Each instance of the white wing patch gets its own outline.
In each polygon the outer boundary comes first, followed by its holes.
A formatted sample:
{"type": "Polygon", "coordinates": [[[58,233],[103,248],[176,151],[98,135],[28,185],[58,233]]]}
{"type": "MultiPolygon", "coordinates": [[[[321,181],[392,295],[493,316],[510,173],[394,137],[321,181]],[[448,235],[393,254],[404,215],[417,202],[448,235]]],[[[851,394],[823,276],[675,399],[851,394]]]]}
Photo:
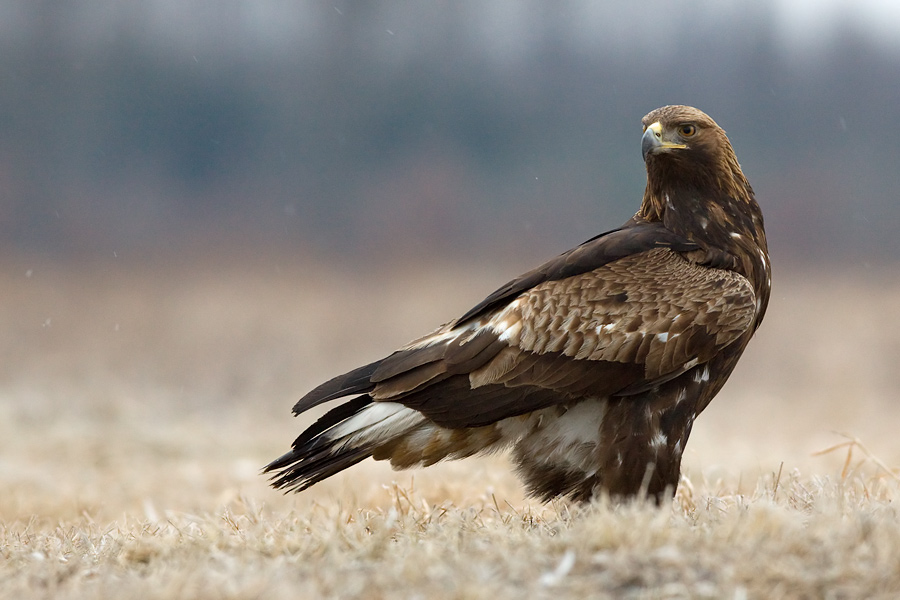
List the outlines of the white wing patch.
{"type": "Polygon", "coordinates": [[[445,324],[426,336],[413,341],[399,350],[406,350],[428,347],[443,343],[447,343],[462,339],[462,343],[464,343],[476,335],[485,324],[485,320],[479,320],[468,323],[461,327],[456,327],[451,323],[445,324]]]}
{"type": "Polygon", "coordinates": [[[504,341],[517,340],[522,327],[521,321],[517,321],[511,325],[505,321],[504,321],[499,324],[501,328],[494,327],[495,332],[499,333],[499,340],[504,341]]]}
{"type": "Polygon", "coordinates": [[[652,438],[650,442],[651,446],[654,450],[658,452],[665,447],[668,441],[667,436],[663,433],[661,431],[657,431],[652,438]]]}
{"type": "Polygon", "coordinates": [[[604,324],[596,326],[596,331],[598,335],[602,335],[605,332],[614,331],[617,327],[617,323],[614,322],[610,323],[604,324]]]}
{"type": "Polygon", "coordinates": [[[375,402],[366,407],[357,414],[338,424],[325,434],[332,439],[341,440],[343,444],[376,443],[383,443],[408,432],[426,420],[422,414],[401,404],[392,402],[375,402]]]}
{"type": "Polygon", "coordinates": [[[499,336],[499,340],[514,343],[517,341],[522,328],[522,323],[518,311],[521,302],[521,298],[517,298],[511,302],[499,312],[492,316],[490,320],[483,325],[479,323],[479,327],[486,326],[499,336]]]}
{"type": "Polygon", "coordinates": [[[699,383],[704,383],[709,381],[710,377],[710,373],[709,366],[706,364],[702,370],[698,371],[694,374],[694,380],[699,383]]]}

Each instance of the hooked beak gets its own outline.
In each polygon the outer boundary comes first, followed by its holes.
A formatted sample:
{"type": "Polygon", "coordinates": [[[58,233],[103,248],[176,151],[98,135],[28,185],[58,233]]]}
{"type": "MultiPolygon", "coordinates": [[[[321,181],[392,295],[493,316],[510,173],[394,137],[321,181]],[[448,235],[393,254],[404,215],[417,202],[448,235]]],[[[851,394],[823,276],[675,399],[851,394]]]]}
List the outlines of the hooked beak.
{"type": "Polygon", "coordinates": [[[646,161],[649,155],[669,151],[675,149],[683,149],[687,147],[685,144],[671,142],[663,138],[663,129],[660,122],[655,122],[647,127],[642,137],[641,147],[643,159],[646,161]]]}

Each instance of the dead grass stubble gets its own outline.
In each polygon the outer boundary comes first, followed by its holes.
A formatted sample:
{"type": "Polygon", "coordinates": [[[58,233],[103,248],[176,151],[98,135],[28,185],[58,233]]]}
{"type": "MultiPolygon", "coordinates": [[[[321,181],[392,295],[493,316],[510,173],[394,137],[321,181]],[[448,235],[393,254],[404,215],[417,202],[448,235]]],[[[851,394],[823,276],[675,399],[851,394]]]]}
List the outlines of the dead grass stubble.
{"type": "Polygon", "coordinates": [[[197,515],[169,512],[157,521],[127,516],[113,523],[99,524],[88,516],[55,525],[33,521],[2,526],[3,563],[0,572],[7,597],[124,597],[293,598],[300,597],[433,598],[592,597],[769,598],[888,598],[900,593],[900,527],[891,500],[898,492],[895,480],[854,478],[845,481],[805,480],[797,473],[764,479],[752,496],[695,496],[688,481],[671,511],[643,505],[612,507],[600,503],[584,508],[561,503],[515,508],[490,502],[466,506],[426,499],[414,490],[393,485],[390,501],[377,508],[346,507],[334,502],[301,511],[276,512],[240,497],[219,511],[197,515]]]}
{"type": "Polygon", "coordinates": [[[391,289],[380,289],[369,280],[301,264],[297,270],[196,264],[163,274],[153,268],[64,271],[41,265],[8,264],[1,281],[8,293],[0,314],[6,337],[0,383],[0,598],[348,598],[892,598],[900,593],[900,522],[894,506],[900,487],[894,466],[900,459],[895,396],[900,325],[877,320],[900,298],[898,283],[823,279],[803,284],[784,277],[763,330],[722,395],[699,420],[685,459],[685,475],[672,507],[540,504],[524,499],[504,457],[446,464],[412,474],[393,474],[381,464],[366,463],[299,496],[283,496],[267,488],[257,469],[282,450],[303,425],[286,417],[292,399],[321,379],[392,348],[463,309],[504,275],[486,271],[469,279],[474,292],[460,292],[450,282],[465,280],[470,269],[436,275],[398,271],[391,289]],[[843,335],[836,340],[821,329],[821,315],[843,314],[843,335]],[[846,310],[871,291],[871,313],[846,310]],[[364,295],[368,315],[357,310],[364,295]],[[851,430],[859,439],[833,433],[851,430]]]}

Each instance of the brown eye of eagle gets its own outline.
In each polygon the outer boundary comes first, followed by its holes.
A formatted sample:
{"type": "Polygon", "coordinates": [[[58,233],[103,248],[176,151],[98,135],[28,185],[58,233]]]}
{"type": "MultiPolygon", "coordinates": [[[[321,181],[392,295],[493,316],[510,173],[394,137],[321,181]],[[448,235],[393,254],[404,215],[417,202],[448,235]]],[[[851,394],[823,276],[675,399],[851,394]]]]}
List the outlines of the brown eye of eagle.
{"type": "Polygon", "coordinates": [[[691,137],[696,134],[696,129],[695,125],[691,124],[686,124],[679,126],[678,131],[682,137],[691,137]]]}

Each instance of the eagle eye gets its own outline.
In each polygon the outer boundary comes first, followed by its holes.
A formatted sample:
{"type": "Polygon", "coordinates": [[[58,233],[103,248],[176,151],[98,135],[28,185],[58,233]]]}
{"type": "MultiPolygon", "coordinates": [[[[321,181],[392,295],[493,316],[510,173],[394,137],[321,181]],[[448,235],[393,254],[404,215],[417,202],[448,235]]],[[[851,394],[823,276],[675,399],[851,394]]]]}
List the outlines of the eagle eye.
{"type": "Polygon", "coordinates": [[[682,137],[686,138],[691,137],[695,135],[697,130],[696,126],[692,124],[684,124],[678,127],[678,131],[682,137]]]}

